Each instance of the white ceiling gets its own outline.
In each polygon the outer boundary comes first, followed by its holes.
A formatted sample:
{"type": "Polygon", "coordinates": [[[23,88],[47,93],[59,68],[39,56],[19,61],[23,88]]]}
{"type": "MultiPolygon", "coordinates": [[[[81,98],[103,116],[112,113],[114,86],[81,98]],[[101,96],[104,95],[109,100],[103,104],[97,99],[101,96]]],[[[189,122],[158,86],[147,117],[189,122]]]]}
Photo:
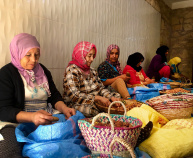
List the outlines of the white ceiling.
{"type": "Polygon", "coordinates": [[[193,7],[193,0],[162,0],[172,9],[177,9],[182,8],[193,7]]]}

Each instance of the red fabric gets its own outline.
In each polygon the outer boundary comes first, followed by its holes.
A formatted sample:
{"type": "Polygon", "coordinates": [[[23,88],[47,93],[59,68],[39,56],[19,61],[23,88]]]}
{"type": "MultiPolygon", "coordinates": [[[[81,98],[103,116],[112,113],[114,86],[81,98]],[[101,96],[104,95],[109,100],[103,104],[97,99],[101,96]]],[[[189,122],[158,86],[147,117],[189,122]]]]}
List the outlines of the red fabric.
{"type": "MultiPolygon", "coordinates": [[[[141,84],[140,78],[139,77],[136,73],[137,71],[130,66],[128,65],[126,65],[123,71],[123,74],[127,74],[125,73],[128,72],[130,73],[130,77],[131,77],[129,81],[127,83],[132,85],[135,84],[141,84]]],[[[141,73],[143,74],[144,78],[144,79],[148,78],[145,73],[143,69],[141,69],[141,73]]]]}
{"type": "Polygon", "coordinates": [[[159,71],[160,77],[163,78],[161,77],[169,78],[170,76],[170,67],[169,66],[166,66],[162,67],[159,71]]]}

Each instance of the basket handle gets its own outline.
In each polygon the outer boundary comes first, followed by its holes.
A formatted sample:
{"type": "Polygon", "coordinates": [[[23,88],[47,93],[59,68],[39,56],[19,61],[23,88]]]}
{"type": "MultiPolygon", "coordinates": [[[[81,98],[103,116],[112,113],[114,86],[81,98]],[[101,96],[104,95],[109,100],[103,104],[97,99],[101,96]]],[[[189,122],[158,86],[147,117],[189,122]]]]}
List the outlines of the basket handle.
{"type": "Polygon", "coordinates": [[[125,117],[127,110],[126,112],[126,108],[124,104],[120,101],[115,101],[111,103],[108,108],[108,113],[110,116],[110,110],[112,105],[116,103],[120,103],[123,107],[125,112],[124,113],[124,117],[125,117]]]}
{"type": "Polygon", "coordinates": [[[113,158],[112,149],[114,143],[117,142],[121,143],[124,147],[125,146],[130,153],[132,158],[136,158],[136,156],[134,152],[134,150],[131,145],[127,143],[124,139],[116,137],[115,136],[111,142],[110,147],[110,154],[111,158],[113,158]]]}
{"type": "Polygon", "coordinates": [[[190,83],[191,84],[192,83],[190,79],[187,79],[186,82],[186,84],[190,83]]]}
{"type": "Polygon", "coordinates": [[[111,126],[111,130],[114,134],[114,124],[112,119],[110,115],[106,113],[99,113],[99,114],[94,117],[93,116],[92,122],[89,128],[93,128],[94,126],[94,124],[97,119],[98,118],[102,116],[104,116],[108,118],[110,122],[111,126]]]}

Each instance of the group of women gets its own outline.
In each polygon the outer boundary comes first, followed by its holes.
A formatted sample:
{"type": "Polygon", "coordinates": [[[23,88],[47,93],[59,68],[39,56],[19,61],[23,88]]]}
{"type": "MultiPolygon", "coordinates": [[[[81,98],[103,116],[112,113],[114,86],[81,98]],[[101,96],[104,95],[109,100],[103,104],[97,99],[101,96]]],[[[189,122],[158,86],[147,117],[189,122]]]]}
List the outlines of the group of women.
{"type": "Polygon", "coordinates": [[[142,54],[138,52],[132,54],[128,57],[127,64],[122,72],[118,59],[120,55],[120,48],[116,45],[112,44],[107,49],[107,57],[105,61],[99,65],[97,71],[90,67],[97,53],[97,47],[92,43],[84,41],[78,43],[74,48],[72,55],[72,60],[69,62],[64,74],[63,85],[64,90],[63,97],[61,96],[54,83],[50,71],[43,65],[38,62],[40,57],[41,51],[39,43],[35,37],[26,33],[21,33],[14,37],[10,44],[11,62],[0,69],[0,120],[13,123],[32,122],[37,126],[47,124],[51,124],[53,120],[52,114],[50,108],[53,108],[64,114],[68,118],[75,114],[75,110],[78,110],[88,117],[94,116],[100,112],[96,105],[96,102],[100,102],[103,106],[108,106],[111,102],[123,99],[130,99],[130,95],[128,92],[127,87],[137,84],[141,84],[145,85],[157,81],[162,77],[169,77],[170,73],[170,67],[166,58],[169,48],[166,46],[162,46],[156,50],[157,55],[152,60],[146,75],[140,64],[145,60],[142,54]],[[48,106],[49,102],[52,107],[48,106]]]}

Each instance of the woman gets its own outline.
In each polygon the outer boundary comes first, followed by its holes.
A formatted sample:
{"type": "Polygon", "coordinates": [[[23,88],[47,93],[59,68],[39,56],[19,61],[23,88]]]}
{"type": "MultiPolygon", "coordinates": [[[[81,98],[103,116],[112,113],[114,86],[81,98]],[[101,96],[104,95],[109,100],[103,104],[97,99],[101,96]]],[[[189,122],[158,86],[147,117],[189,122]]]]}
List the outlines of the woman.
{"type": "Polygon", "coordinates": [[[180,73],[179,68],[178,70],[178,66],[179,66],[181,62],[181,58],[177,57],[173,57],[175,58],[170,59],[169,63],[172,69],[172,73],[180,73]]]}
{"type": "Polygon", "coordinates": [[[124,69],[123,72],[123,74],[126,74],[128,71],[130,74],[130,79],[127,83],[132,85],[139,84],[146,85],[152,83],[156,82],[155,81],[154,79],[149,79],[149,77],[147,77],[142,67],[141,66],[141,65],[144,60],[144,58],[142,54],[138,52],[137,52],[135,53],[134,53],[128,56],[127,64],[124,69]]]}
{"type": "Polygon", "coordinates": [[[166,58],[168,54],[169,48],[167,46],[163,45],[164,46],[161,46],[157,49],[156,54],[158,54],[154,56],[149,66],[148,70],[146,74],[151,78],[155,78],[156,81],[159,81],[162,77],[169,78],[170,76],[170,66],[167,62],[167,58],[166,58]]]}
{"type": "Polygon", "coordinates": [[[87,117],[95,116],[95,115],[99,113],[99,111],[96,106],[95,103],[97,101],[101,103],[105,106],[110,106],[108,105],[112,102],[109,101],[115,101],[119,100],[120,95],[117,93],[112,93],[105,89],[96,71],[92,68],[90,66],[96,56],[97,50],[96,51],[96,46],[92,43],[84,41],[82,41],[77,44],[74,48],[72,56],[72,61],[70,61],[65,71],[63,84],[64,92],[64,100],[69,103],[70,106],[73,107],[81,112],[87,117]]]}
{"type": "MultiPolygon", "coordinates": [[[[54,119],[51,113],[48,113],[48,103],[51,103],[52,107],[56,109],[62,113],[68,118],[75,114],[75,110],[66,106],[63,101],[62,97],[56,87],[52,79],[51,73],[42,64],[38,63],[40,56],[40,46],[36,38],[29,34],[25,33],[21,33],[14,37],[10,44],[11,62],[0,69],[0,120],[3,121],[15,123],[28,122],[33,122],[36,126],[40,125],[51,124],[54,119]]],[[[12,142],[16,135],[12,136],[14,137],[5,135],[4,134],[5,140],[0,142],[1,146],[1,155],[9,153],[3,151],[5,148],[5,151],[10,150],[9,154],[13,154],[11,147],[17,145],[10,143],[10,138],[12,142]]],[[[0,132],[3,133],[3,128],[0,132]]]]}
{"type": "Polygon", "coordinates": [[[105,87],[109,87],[107,88],[110,89],[117,91],[122,97],[122,98],[126,99],[130,98],[130,96],[127,90],[127,87],[126,82],[131,78],[125,74],[122,74],[122,70],[121,70],[119,61],[118,60],[120,54],[120,50],[118,46],[114,44],[112,44],[107,48],[107,52],[106,57],[107,55],[106,61],[105,61],[99,65],[98,69],[99,78],[100,76],[101,80],[105,87]]]}

